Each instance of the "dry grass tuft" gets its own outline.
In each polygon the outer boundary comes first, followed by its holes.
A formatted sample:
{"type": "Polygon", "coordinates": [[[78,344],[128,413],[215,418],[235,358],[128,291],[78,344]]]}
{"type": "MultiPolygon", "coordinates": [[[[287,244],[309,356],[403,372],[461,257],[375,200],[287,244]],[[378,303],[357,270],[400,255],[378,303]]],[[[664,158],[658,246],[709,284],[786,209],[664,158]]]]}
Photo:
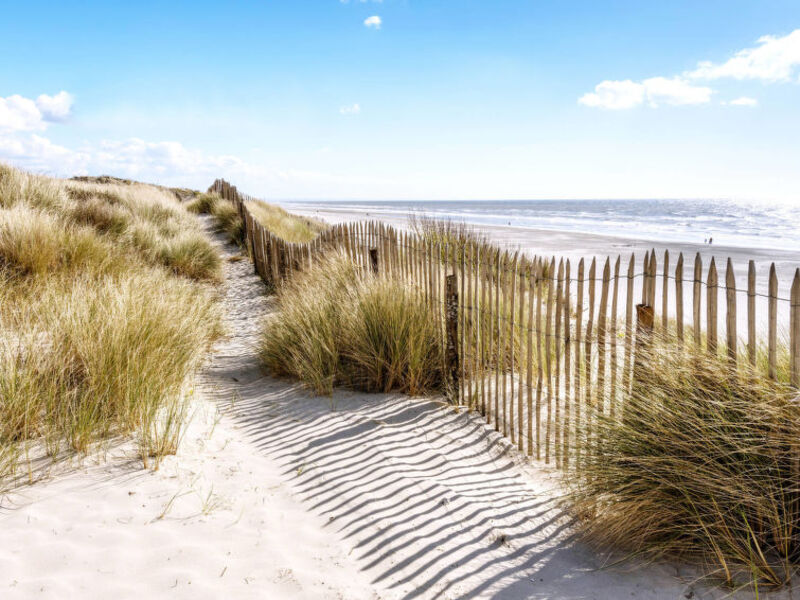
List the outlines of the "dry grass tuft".
{"type": "Polygon", "coordinates": [[[230,241],[241,245],[244,241],[244,224],[235,206],[215,193],[207,193],[199,195],[187,205],[187,211],[197,214],[209,214],[215,218],[216,223],[218,230],[226,234],[230,241]]]}
{"type": "Polygon", "coordinates": [[[261,346],[261,359],[273,374],[298,378],[317,394],[330,394],[336,384],[361,390],[385,392],[394,391],[417,394],[440,390],[442,386],[442,358],[437,334],[440,324],[419,295],[399,281],[362,273],[343,255],[333,254],[306,273],[299,274],[278,291],[278,313],[266,321],[261,346]]]}
{"type": "Polygon", "coordinates": [[[278,206],[259,201],[247,202],[247,207],[256,220],[274,235],[288,242],[295,243],[303,243],[311,241],[321,232],[325,230],[327,226],[322,222],[290,213],[278,206]]]}
{"type": "Polygon", "coordinates": [[[733,585],[752,583],[780,585],[788,581],[800,556],[800,405],[795,392],[754,372],[732,374],[723,360],[658,343],[646,361],[647,366],[627,403],[622,420],[596,414],[591,431],[584,431],[580,442],[584,460],[564,477],[572,504],[585,534],[594,542],[652,556],[670,555],[707,562],[713,574],[733,585]]]}
{"type": "Polygon", "coordinates": [[[102,184],[67,182],[35,176],[0,165],[0,489],[15,481],[30,446],[43,447],[55,458],[67,451],[87,452],[96,441],[119,435],[135,435],[144,462],[174,450],[183,423],[184,383],[221,329],[215,291],[201,282],[219,278],[221,260],[194,220],[169,192],[140,184],[102,184]]]}

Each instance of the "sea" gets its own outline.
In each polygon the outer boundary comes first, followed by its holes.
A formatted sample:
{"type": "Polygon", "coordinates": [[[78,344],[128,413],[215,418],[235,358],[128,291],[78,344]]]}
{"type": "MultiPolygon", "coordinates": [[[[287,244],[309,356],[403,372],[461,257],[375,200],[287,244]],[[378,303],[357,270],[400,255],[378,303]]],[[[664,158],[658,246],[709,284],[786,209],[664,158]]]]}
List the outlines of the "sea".
{"type": "Polygon", "coordinates": [[[289,208],[301,209],[307,214],[317,209],[328,209],[368,216],[401,219],[413,214],[453,220],[476,225],[492,225],[598,234],[671,243],[685,243],[700,244],[712,241],[714,245],[738,247],[800,251],[800,196],[795,203],[744,202],[721,200],[554,200],[387,201],[324,201],[283,203],[289,208]]]}

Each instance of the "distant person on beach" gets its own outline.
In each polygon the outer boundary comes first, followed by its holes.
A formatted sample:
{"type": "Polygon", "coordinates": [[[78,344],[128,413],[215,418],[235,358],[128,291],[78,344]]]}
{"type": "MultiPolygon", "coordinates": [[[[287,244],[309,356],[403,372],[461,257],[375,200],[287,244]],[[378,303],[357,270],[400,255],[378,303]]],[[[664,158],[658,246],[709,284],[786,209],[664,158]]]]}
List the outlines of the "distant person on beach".
{"type": "Polygon", "coordinates": [[[710,237],[708,241],[708,244],[711,245],[713,241],[713,238],[710,237]]]}

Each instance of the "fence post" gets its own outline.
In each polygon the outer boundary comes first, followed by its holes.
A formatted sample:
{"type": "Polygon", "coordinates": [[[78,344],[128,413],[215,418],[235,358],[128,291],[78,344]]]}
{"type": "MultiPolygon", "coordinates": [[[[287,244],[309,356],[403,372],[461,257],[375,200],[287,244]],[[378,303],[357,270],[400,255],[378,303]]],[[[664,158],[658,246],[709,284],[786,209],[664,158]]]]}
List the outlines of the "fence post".
{"type": "Polygon", "coordinates": [[[370,248],[369,251],[371,270],[373,274],[377,275],[379,267],[378,256],[378,248],[370,248]]]}
{"type": "Polygon", "coordinates": [[[790,299],[790,384],[796,388],[800,386],[800,268],[796,270],[791,288],[790,299]]]}
{"type": "Polygon", "coordinates": [[[459,366],[458,343],[458,311],[459,301],[457,285],[457,278],[456,274],[446,275],[446,329],[447,335],[446,360],[446,376],[451,398],[458,402],[459,380],[460,370],[459,366]]]}
{"type": "MultiPolygon", "coordinates": [[[[636,347],[634,355],[632,383],[632,396],[635,401],[635,390],[642,382],[642,377],[645,364],[649,357],[649,352],[652,339],[655,313],[653,307],[645,304],[640,304],[636,306],[637,316],[636,341],[636,347]]],[[[625,419],[626,411],[626,405],[623,408],[623,420],[625,419]]]]}
{"type": "Polygon", "coordinates": [[[731,367],[735,369],[737,361],[737,306],[735,278],[731,259],[728,257],[726,269],[726,301],[727,305],[726,310],[727,353],[731,367]]]}
{"type": "MultiPolygon", "coordinates": [[[[636,305],[637,320],[636,329],[636,338],[632,374],[632,396],[635,401],[636,390],[642,382],[642,373],[649,355],[649,350],[652,339],[654,320],[654,309],[649,302],[653,300],[648,293],[648,276],[654,275],[654,269],[651,273],[652,264],[645,257],[643,284],[643,303],[636,305]]],[[[626,420],[628,405],[623,406],[623,420],[626,420]]]]}

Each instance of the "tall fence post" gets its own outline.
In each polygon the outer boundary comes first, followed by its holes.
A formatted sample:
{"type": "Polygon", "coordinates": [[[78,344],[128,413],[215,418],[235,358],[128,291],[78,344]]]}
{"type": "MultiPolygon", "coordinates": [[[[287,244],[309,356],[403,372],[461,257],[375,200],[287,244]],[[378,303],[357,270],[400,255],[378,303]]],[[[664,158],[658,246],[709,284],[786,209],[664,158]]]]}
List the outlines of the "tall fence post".
{"type": "Polygon", "coordinates": [[[790,300],[790,384],[796,388],[800,386],[800,269],[796,269],[791,287],[790,300]]]}
{"type": "Polygon", "coordinates": [[[370,248],[369,251],[371,270],[373,274],[377,275],[379,270],[378,249],[376,248],[370,248]]]}
{"type": "Polygon", "coordinates": [[[456,274],[446,275],[446,330],[447,336],[446,359],[446,375],[451,397],[454,400],[458,401],[459,379],[460,373],[458,349],[458,312],[459,300],[457,284],[457,278],[456,274]]]}
{"type": "MultiPolygon", "coordinates": [[[[655,313],[652,304],[654,296],[648,283],[649,277],[655,275],[652,263],[649,262],[646,253],[644,264],[642,303],[636,306],[637,321],[636,328],[636,338],[632,374],[632,395],[635,400],[636,391],[642,383],[643,373],[649,354],[650,347],[652,340],[655,313]]],[[[627,402],[623,409],[623,421],[627,417],[627,402]]]]}

